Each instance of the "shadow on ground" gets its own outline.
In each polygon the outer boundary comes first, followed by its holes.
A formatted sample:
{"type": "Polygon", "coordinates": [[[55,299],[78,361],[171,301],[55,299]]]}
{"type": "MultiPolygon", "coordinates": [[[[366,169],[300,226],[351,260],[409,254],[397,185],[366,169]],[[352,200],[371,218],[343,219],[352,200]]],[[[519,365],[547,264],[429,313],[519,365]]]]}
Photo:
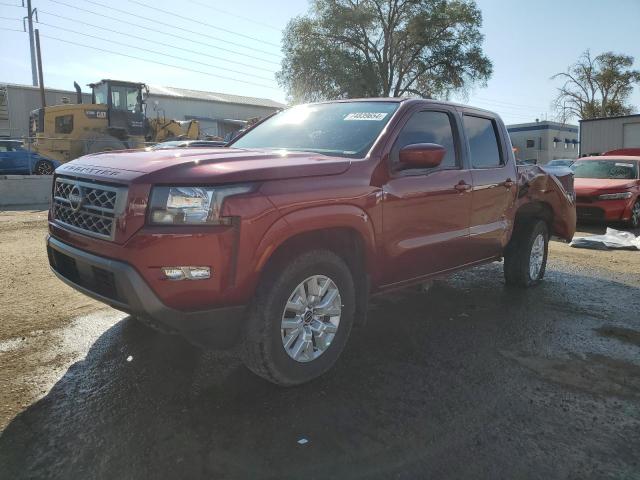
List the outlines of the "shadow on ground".
{"type": "Polygon", "coordinates": [[[321,379],[301,387],[285,389],[271,385],[248,372],[231,353],[199,351],[177,338],[154,333],[128,318],[106,331],[92,346],[84,360],[74,363],[46,396],[13,419],[0,438],[0,478],[456,478],[636,478],[640,470],[640,378],[636,337],[639,328],[640,294],[637,288],[560,271],[549,271],[547,283],[532,291],[511,290],[502,285],[499,264],[457,275],[437,284],[425,295],[411,290],[375,300],[368,325],[354,330],[349,345],[337,367],[321,379]]]}

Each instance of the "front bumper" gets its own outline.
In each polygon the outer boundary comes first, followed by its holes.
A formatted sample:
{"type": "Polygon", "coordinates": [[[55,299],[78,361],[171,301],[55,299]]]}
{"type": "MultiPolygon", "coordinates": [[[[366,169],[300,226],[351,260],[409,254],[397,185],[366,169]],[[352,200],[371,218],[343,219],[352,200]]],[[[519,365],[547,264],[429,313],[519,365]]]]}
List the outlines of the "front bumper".
{"type": "Polygon", "coordinates": [[[631,207],[633,204],[633,199],[607,200],[587,199],[590,201],[584,201],[584,197],[578,197],[576,208],[577,216],[579,220],[589,220],[605,222],[612,222],[629,220],[631,213],[631,207]]]}
{"type": "Polygon", "coordinates": [[[143,321],[163,331],[180,334],[193,343],[206,347],[229,348],[238,342],[244,326],[245,306],[230,306],[198,311],[180,311],[167,306],[159,299],[140,275],[132,266],[126,263],[91,254],[48,236],[47,241],[47,249],[50,265],[55,275],[70,286],[83,293],[114,308],[138,317],[143,321]]]}

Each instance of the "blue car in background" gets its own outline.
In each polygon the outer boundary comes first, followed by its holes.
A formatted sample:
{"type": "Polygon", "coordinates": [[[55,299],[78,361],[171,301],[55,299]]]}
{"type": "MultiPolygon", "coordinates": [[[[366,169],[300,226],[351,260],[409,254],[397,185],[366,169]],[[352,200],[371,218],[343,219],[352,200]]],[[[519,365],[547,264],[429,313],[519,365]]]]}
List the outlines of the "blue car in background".
{"type": "Polygon", "coordinates": [[[42,175],[51,175],[57,167],[61,165],[60,162],[42,156],[34,152],[31,152],[25,148],[20,140],[0,140],[0,175],[27,175],[31,174],[42,175]]]}

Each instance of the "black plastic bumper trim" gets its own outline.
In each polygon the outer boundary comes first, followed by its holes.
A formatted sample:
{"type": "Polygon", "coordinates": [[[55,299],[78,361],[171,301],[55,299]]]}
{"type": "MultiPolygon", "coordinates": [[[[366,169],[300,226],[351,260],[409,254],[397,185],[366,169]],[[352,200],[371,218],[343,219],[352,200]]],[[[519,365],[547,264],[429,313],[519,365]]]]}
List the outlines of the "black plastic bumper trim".
{"type": "Polygon", "coordinates": [[[112,273],[116,289],[119,293],[118,300],[104,296],[64,276],[52,264],[51,269],[57,277],[70,286],[88,296],[117,309],[138,317],[150,324],[158,326],[162,330],[182,335],[193,343],[204,347],[229,348],[233,346],[239,341],[245,322],[245,305],[220,307],[213,309],[189,312],[180,311],[167,306],[158,298],[138,272],[129,264],[89,253],[69,245],[49,235],[47,239],[47,246],[73,259],[80,269],[95,267],[112,273]]]}

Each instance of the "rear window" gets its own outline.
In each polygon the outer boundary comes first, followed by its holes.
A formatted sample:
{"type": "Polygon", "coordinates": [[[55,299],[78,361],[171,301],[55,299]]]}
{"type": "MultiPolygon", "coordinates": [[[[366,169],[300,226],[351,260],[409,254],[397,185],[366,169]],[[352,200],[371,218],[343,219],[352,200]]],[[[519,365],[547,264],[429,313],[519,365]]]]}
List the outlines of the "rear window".
{"type": "Polygon", "coordinates": [[[573,165],[575,179],[576,178],[614,179],[638,179],[638,162],[620,159],[618,160],[612,159],[610,160],[578,160],[573,165]]]}
{"type": "Polygon", "coordinates": [[[494,168],[503,165],[502,157],[498,139],[496,126],[494,121],[490,119],[468,115],[464,115],[464,127],[470,150],[471,162],[473,168],[494,168]]]}

